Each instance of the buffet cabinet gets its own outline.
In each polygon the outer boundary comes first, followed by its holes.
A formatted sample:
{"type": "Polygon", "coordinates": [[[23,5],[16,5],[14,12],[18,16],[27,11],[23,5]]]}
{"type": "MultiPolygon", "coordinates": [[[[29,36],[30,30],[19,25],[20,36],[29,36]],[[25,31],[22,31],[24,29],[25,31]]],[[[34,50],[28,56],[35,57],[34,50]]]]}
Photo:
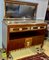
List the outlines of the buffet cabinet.
{"type": "Polygon", "coordinates": [[[37,23],[33,24],[35,23],[29,24],[7,24],[7,22],[5,21],[3,21],[2,26],[3,26],[2,29],[3,30],[2,33],[3,31],[2,38],[2,44],[4,49],[8,52],[12,50],[24,48],[26,48],[36,45],[41,44],[41,48],[43,45],[45,35],[46,29],[47,24],[45,23],[39,23],[35,24],[37,23]]]}

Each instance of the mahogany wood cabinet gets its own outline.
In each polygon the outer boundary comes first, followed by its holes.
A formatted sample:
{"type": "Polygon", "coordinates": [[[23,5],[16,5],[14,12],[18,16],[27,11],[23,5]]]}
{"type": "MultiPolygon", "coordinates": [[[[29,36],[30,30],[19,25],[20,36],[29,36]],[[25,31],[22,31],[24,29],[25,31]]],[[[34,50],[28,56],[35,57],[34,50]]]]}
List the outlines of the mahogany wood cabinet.
{"type": "Polygon", "coordinates": [[[41,48],[43,45],[44,39],[47,27],[47,24],[44,22],[40,23],[42,22],[39,23],[39,21],[37,24],[36,20],[37,22],[36,17],[36,15],[38,4],[36,3],[25,2],[13,0],[4,0],[5,2],[5,17],[2,23],[2,45],[4,49],[5,49],[8,54],[9,52],[9,51],[13,50],[17,50],[18,49],[32,47],[30,46],[41,44],[41,48]],[[17,19],[18,18],[20,19],[17,19]]]}
{"type": "Polygon", "coordinates": [[[2,26],[3,26],[2,29],[3,30],[2,33],[3,33],[2,36],[2,43],[4,50],[5,48],[7,52],[11,51],[12,50],[18,49],[25,48],[35,45],[41,44],[41,48],[43,45],[45,35],[46,29],[47,24],[45,23],[37,23],[33,24],[35,23],[29,24],[15,24],[7,23],[7,21],[3,21],[2,26]]]}

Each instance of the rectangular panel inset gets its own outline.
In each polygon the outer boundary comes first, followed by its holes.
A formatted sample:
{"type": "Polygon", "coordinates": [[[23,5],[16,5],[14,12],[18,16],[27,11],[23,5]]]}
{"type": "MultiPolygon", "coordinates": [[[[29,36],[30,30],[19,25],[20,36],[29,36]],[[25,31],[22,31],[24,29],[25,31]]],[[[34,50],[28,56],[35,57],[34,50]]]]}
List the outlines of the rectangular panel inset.
{"type": "Polygon", "coordinates": [[[25,47],[30,47],[32,44],[32,37],[28,38],[30,37],[26,38],[25,39],[25,47]]]}

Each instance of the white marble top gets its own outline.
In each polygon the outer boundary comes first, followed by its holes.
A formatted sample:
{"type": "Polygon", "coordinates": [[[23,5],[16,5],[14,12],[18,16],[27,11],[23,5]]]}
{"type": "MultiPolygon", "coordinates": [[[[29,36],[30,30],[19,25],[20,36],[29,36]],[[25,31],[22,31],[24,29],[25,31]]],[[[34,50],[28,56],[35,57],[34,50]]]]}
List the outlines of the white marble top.
{"type": "Polygon", "coordinates": [[[21,19],[13,20],[15,19],[11,20],[4,20],[4,22],[8,25],[12,25],[23,24],[35,24],[46,23],[42,20],[37,20],[25,19],[21,19]]]}

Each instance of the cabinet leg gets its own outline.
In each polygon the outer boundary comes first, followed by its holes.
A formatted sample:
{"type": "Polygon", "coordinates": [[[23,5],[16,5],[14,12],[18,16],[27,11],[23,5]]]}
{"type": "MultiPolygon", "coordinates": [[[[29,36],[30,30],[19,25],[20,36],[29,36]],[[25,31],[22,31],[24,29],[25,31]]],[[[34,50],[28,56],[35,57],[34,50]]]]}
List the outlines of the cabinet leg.
{"type": "Polygon", "coordinates": [[[7,57],[9,57],[9,52],[5,52],[7,53],[7,57]]]}
{"type": "Polygon", "coordinates": [[[42,48],[44,43],[45,42],[42,42],[41,47],[42,48]]]}

